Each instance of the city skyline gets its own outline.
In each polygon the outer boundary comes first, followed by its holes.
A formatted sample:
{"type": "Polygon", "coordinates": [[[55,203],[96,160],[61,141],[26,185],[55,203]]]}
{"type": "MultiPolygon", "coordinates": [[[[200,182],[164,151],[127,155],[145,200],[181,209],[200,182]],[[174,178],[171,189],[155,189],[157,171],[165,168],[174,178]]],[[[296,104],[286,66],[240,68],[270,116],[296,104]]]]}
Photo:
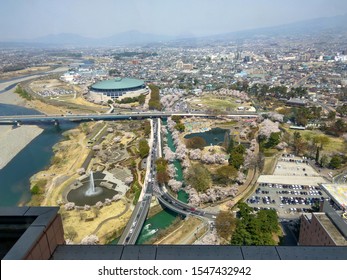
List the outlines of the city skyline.
{"type": "Polygon", "coordinates": [[[303,2],[296,0],[289,3],[278,3],[278,1],[263,0],[259,1],[250,0],[245,2],[219,0],[213,2],[208,0],[200,1],[193,0],[188,2],[178,1],[166,3],[155,0],[138,1],[134,0],[124,2],[103,0],[96,2],[89,2],[77,0],[71,2],[66,0],[50,2],[40,0],[22,1],[9,1],[5,0],[0,11],[0,24],[7,27],[0,30],[0,41],[30,40],[52,34],[71,33],[92,38],[101,38],[132,30],[136,30],[143,33],[181,37],[187,37],[204,36],[286,24],[323,17],[331,17],[346,14],[347,10],[347,2],[339,0],[328,1],[324,0],[316,1],[311,0],[303,2]]]}

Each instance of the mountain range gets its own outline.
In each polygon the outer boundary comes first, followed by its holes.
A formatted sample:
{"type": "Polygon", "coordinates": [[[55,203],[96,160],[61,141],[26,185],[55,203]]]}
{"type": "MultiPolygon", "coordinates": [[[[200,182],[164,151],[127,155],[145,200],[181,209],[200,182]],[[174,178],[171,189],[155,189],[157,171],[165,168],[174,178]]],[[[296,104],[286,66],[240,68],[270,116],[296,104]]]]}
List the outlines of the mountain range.
{"type": "Polygon", "coordinates": [[[84,47],[106,46],[145,45],[151,43],[172,43],[185,41],[186,42],[192,42],[201,41],[206,42],[235,40],[263,36],[273,37],[282,36],[294,36],[319,35],[323,33],[332,35],[334,34],[347,35],[347,14],[339,16],[313,19],[282,25],[263,28],[259,28],[226,33],[209,36],[195,37],[191,35],[181,36],[176,36],[158,35],[147,33],[143,33],[135,30],[119,33],[115,35],[98,39],[85,37],[75,34],[67,33],[53,34],[29,40],[24,40],[13,42],[4,42],[0,43],[3,46],[8,46],[12,44],[16,45],[45,46],[86,46],[84,47]]]}

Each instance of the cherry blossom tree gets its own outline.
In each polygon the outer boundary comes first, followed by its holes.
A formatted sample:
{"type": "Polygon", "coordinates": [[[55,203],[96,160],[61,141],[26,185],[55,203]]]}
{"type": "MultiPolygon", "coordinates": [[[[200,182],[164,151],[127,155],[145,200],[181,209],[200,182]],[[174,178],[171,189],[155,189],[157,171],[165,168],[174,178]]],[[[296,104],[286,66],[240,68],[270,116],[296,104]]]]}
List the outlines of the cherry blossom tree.
{"type": "Polygon", "coordinates": [[[258,124],[254,121],[250,123],[250,127],[253,128],[257,128],[258,126],[258,124]]]}
{"type": "Polygon", "coordinates": [[[91,208],[91,206],[89,205],[84,205],[83,209],[86,211],[89,211],[91,208]]]}
{"type": "Polygon", "coordinates": [[[89,235],[85,237],[81,240],[81,244],[86,245],[95,245],[99,243],[99,238],[95,235],[89,235]]]}
{"type": "Polygon", "coordinates": [[[75,209],[75,203],[73,202],[69,202],[64,205],[65,210],[70,211],[75,209]]]}
{"type": "Polygon", "coordinates": [[[221,153],[216,153],[215,155],[214,153],[215,163],[220,164],[224,164],[226,162],[225,155],[221,153]]]}
{"type": "Polygon", "coordinates": [[[132,175],[127,177],[126,177],[124,182],[126,183],[124,184],[130,185],[133,181],[133,176],[132,175]]]}
{"type": "Polygon", "coordinates": [[[117,194],[112,197],[112,201],[117,201],[121,199],[121,195],[117,194]]]}
{"type": "Polygon", "coordinates": [[[161,126],[161,130],[162,134],[166,136],[168,132],[168,131],[165,126],[161,126]]]}
{"type": "Polygon", "coordinates": [[[176,156],[174,152],[172,152],[170,148],[166,145],[163,150],[164,157],[167,161],[172,162],[175,160],[176,156]]]}
{"type": "Polygon", "coordinates": [[[191,165],[189,160],[185,158],[181,163],[182,167],[185,169],[189,168],[190,166],[191,165]]]}
{"type": "Polygon", "coordinates": [[[214,227],[214,229],[206,234],[201,238],[195,242],[194,243],[194,244],[199,245],[220,245],[220,238],[218,237],[216,229],[214,227]]]}
{"type": "Polygon", "coordinates": [[[174,128],[176,124],[176,122],[174,122],[171,118],[170,116],[167,120],[167,126],[169,130],[169,131],[173,132],[174,130],[174,128]]]}
{"type": "Polygon", "coordinates": [[[205,193],[198,193],[195,189],[188,186],[187,185],[186,190],[189,195],[189,204],[196,207],[200,205],[201,204],[212,202],[212,203],[219,200],[222,200],[228,197],[234,197],[238,191],[238,189],[236,185],[232,185],[234,186],[226,187],[217,187],[219,186],[212,187],[206,190],[205,193]]]}
{"type": "Polygon", "coordinates": [[[99,209],[103,207],[103,203],[100,201],[98,201],[95,205],[96,208],[99,209]]]}
{"type": "Polygon", "coordinates": [[[189,152],[189,156],[191,160],[200,160],[201,158],[201,150],[199,149],[193,149],[195,150],[190,150],[189,152]]]}
{"type": "Polygon", "coordinates": [[[167,170],[168,173],[171,178],[174,178],[176,174],[176,169],[174,165],[175,164],[169,164],[167,170]]]}
{"type": "Polygon", "coordinates": [[[280,142],[275,148],[279,150],[283,150],[288,147],[288,144],[285,142],[280,142]]]}
{"type": "Polygon", "coordinates": [[[169,180],[168,184],[171,188],[173,192],[174,191],[176,193],[180,190],[182,186],[182,182],[172,179],[170,180],[169,180]]]}
{"type": "Polygon", "coordinates": [[[243,184],[245,181],[246,177],[244,173],[240,171],[238,171],[238,175],[236,179],[239,184],[243,184]]]}
{"type": "Polygon", "coordinates": [[[107,198],[106,197],[104,204],[107,205],[111,205],[112,201],[111,199],[107,198]]]}
{"type": "Polygon", "coordinates": [[[250,149],[247,149],[244,156],[244,168],[246,169],[250,168],[254,168],[256,166],[257,162],[257,157],[255,153],[250,149]]]}
{"type": "Polygon", "coordinates": [[[203,163],[209,164],[213,164],[215,163],[215,159],[214,156],[208,153],[204,153],[206,154],[202,155],[201,160],[203,163]]]}
{"type": "Polygon", "coordinates": [[[268,115],[268,116],[272,121],[277,122],[283,123],[283,117],[285,117],[281,114],[274,112],[270,112],[268,115]]]}
{"type": "Polygon", "coordinates": [[[280,132],[279,125],[279,123],[277,122],[275,123],[268,119],[266,119],[261,123],[259,131],[259,136],[262,136],[266,138],[270,138],[268,137],[272,134],[270,133],[275,133],[280,132]]]}
{"type": "Polygon", "coordinates": [[[176,149],[176,158],[181,161],[186,158],[188,149],[184,146],[185,145],[179,144],[176,149]]]}

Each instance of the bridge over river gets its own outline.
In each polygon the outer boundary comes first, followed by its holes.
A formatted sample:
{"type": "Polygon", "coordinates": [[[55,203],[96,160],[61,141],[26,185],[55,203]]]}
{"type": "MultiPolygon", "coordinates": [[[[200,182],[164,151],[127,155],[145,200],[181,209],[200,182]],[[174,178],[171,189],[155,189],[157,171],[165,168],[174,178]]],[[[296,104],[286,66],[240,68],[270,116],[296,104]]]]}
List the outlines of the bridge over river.
{"type": "Polygon", "coordinates": [[[8,125],[10,124],[17,125],[39,123],[53,123],[57,124],[60,122],[64,121],[81,122],[85,121],[114,120],[139,119],[152,118],[165,118],[169,117],[173,115],[179,115],[189,117],[194,117],[217,118],[221,117],[232,118],[243,118],[247,119],[252,118],[256,118],[260,115],[258,113],[246,114],[248,113],[241,112],[225,115],[216,115],[202,112],[196,113],[172,112],[162,112],[149,111],[145,112],[130,112],[126,113],[92,114],[80,114],[58,115],[31,115],[9,116],[0,116],[0,124],[4,124],[8,125]]]}

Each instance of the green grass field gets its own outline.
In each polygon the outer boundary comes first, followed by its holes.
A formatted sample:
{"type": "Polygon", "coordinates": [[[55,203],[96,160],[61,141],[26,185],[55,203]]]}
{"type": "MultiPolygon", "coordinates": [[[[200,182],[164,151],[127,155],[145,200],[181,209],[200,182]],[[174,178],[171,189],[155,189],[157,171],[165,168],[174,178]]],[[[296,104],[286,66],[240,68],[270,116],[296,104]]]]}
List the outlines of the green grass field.
{"type": "Polygon", "coordinates": [[[190,105],[194,108],[200,108],[203,106],[204,108],[208,108],[214,110],[220,110],[224,111],[228,108],[233,109],[237,107],[237,104],[236,104],[234,99],[231,98],[219,99],[214,96],[210,94],[206,94],[198,98],[195,98],[190,101],[190,105]],[[203,105],[201,106],[197,105],[199,104],[203,105]]]}
{"type": "Polygon", "coordinates": [[[289,125],[285,125],[283,126],[289,134],[290,134],[292,138],[295,131],[301,132],[300,133],[304,139],[312,138],[312,137],[320,135],[324,135],[328,137],[329,139],[329,143],[325,146],[324,147],[324,151],[328,153],[339,152],[346,153],[347,149],[347,146],[345,142],[342,138],[326,135],[322,132],[318,130],[297,130],[289,129],[289,125]]]}

